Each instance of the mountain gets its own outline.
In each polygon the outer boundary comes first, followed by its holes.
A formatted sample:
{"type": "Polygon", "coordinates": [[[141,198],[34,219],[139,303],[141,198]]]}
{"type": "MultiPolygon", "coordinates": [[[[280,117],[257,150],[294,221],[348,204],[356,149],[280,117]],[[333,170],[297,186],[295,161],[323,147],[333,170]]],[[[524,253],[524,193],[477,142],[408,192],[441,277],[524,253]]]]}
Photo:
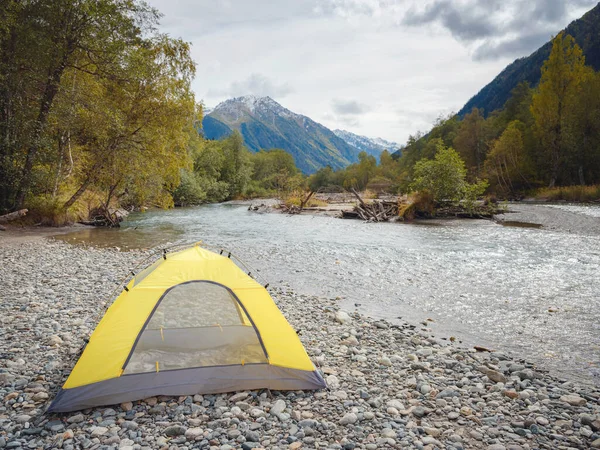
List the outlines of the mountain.
{"type": "Polygon", "coordinates": [[[336,129],[332,132],[349,144],[361,151],[364,151],[370,155],[377,157],[385,150],[387,150],[391,153],[395,152],[400,146],[399,144],[379,138],[371,138],[364,136],[358,135],[348,131],[336,129]]]}
{"type": "Polygon", "coordinates": [[[349,144],[329,129],[307,117],[290,111],[269,97],[244,96],[227,100],[216,106],[203,120],[203,129],[205,137],[209,139],[220,139],[238,130],[243,137],[245,145],[252,151],[256,152],[262,149],[281,148],[292,154],[298,167],[303,173],[310,174],[328,165],[335,169],[342,168],[358,160],[359,149],[349,144]]]}
{"type": "MultiPolygon", "coordinates": [[[[461,117],[470,112],[474,107],[483,108],[486,115],[495,110],[502,108],[510,96],[511,92],[520,82],[527,81],[531,86],[535,86],[539,83],[541,76],[541,69],[544,62],[549,56],[552,46],[552,42],[548,42],[528,57],[517,59],[503,70],[494,80],[483,88],[480,92],[470,99],[458,113],[461,117]]],[[[574,37],[577,43],[583,50],[586,60],[586,64],[593,67],[596,71],[600,70],[600,21],[600,2],[599,4],[582,17],[572,22],[564,31],[574,37]]]]}

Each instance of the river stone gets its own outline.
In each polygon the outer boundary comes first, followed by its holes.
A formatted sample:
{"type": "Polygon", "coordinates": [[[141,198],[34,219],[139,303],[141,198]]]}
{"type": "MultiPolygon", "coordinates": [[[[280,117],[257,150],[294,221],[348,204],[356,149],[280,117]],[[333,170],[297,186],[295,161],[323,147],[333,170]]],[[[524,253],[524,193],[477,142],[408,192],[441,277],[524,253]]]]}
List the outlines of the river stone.
{"type": "Polygon", "coordinates": [[[330,389],[336,389],[340,387],[340,382],[336,375],[330,375],[325,378],[326,383],[330,389]]]}
{"type": "Polygon", "coordinates": [[[436,438],[440,436],[442,432],[442,431],[436,428],[428,427],[423,427],[423,429],[425,432],[427,434],[436,438]]]}
{"type": "Polygon", "coordinates": [[[351,316],[346,312],[342,310],[338,310],[335,316],[335,320],[339,323],[341,324],[345,324],[351,322],[352,320],[351,316]]]}
{"type": "Polygon", "coordinates": [[[420,406],[418,406],[412,410],[412,414],[417,417],[424,417],[426,414],[427,416],[427,411],[424,407],[420,406]]]}
{"type": "Polygon", "coordinates": [[[235,394],[229,398],[229,401],[235,404],[236,403],[245,399],[249,396],[249,393],[247,392],[241,392],[235,394]]]}
{"type": "Polygon", "coordinates": [[[120,405],[123,410],[127,412],[127,411],[131,411],[133,407],[133,403],[131,402],[125,402],[120,405]]]}
{"type": "Polygon", "coordinates": [[[252,408],[250,411],[250,416],[254,418],[257,418],[266,416],[265,412],[261,409],[257,408],[252,408]]]}
{"type": "Polygon", "coordinates": [[[485,374],[490,380],[495,382],[498,383],[504,383],[508,380],[507,379],[504,375],[497,371],[491,369],[485,366],[479,366],[479,371],[485,374]]]}
{"type": "Polygon", "coordinates": [[[172,437],[183,435],[187,432],[186,428],[180,425],[174,425],[168,427],[164,430],[164,434],[167,436],[172,437]]]}
{"type": "Polygon", "coordinates": [[[387,402],[387,406],[390,407],[394,408],[397,410],[403,410],[405,409],[404,405],[401,401],[396,399],[392,399],[387,402]]]}
{"type": "Polygon", "coordinates": [[[578,395],[574,394],[568,394],[570,395],[565,395],[560,397],[560,401],[567,403],[573,406],[585,406],[586,404],[586,400],[578,395]]]}
{"type": "Polygon", "coordinates": [[[185,432],[185,437],[190,440],[194,440],[198,437],[203,435],[203,429],[198,427],[194,427],[192,428],[188,428],[185,432]]]}
{"type": "Polygon", "coordinates": [[[280,414],[285,410],[286,406],[286,404],[284,400],[278,399],[271,408],[269,413],[275,416],[276,416],[280,414]]]}
{"type": "Polygon", "coordinates": [[[25,424],[25,423],[30,421],[31,417],[31,416],[24,414],[26,415],[20,415],[13,418],[14,421],[19,424],[25,424]]]}
{"type": "Polygon", "coordinates": [[[71,424],[76,423],[83,422],[85,419],[83,415],[84,414],[77,414],[72,416],[67,419],[67,422],[71,424]]]}
{"type": "Polygon", "coordinates": [[[519,394],[516,391],[512,390],[504,390],[503,393],[503,395],[507,397],[512,399],[516,399],[519,398],[519,394]]]}
{"type": "Polygon", "coordinates": [[[147,253],[82,248],[41,239],[31,244],[0,243],[0,257],[9,263],[0,265],[0,281],[11,301],[0,303],[0,329],[11,331],[0,336],[0,401],[0,448],[51,448],[95,450],[199,448],[221,450],[258,447],[263,449],[312,448],[339,450],[398,448],[465,450],[470,448],[499,450],[573,448],[600,448],[600,405],[594,400],[600,397],[600,388],[560,381],[543,371],[533,373],[531,362],[509,370],[515,362],[501,353],[476,353],[457,344],[432,338],[432,333],[395,319],[393,324],[382,320],[379,328],[374,319],[352,312],[352,322],[341,326],[333,320],[339,308],[339,299],[296,294],[287,288],[271,288],[275,301],[290,324],[297,330],[309,356],[338,388],[318,391],[249,390],[245,392],[174,397],[165,396],[110,408],[94,408],[59,416],[44,414],[50,399],[35,402],[34,394],[51,392],[60,382],[63,368],[76,353],[83,338],[93,332],[95,314],[102,311],[112,289],[120,285],[120,278],[147,253]],[[480,366],[511,377],[503,385],[480,371],[480,366]],[[587,401],[584,407],[574,406],[558,399],[569,393],[587,401]],[[183,435],[166,436],[165,429],[172,426],[183,427],[183,435]],[[47,339],[54,334],[64,342],[58,347],[47,346],[47,339]],[[377,363],[380,358],[389,356],[393,368],[377,363]],[[463,417],[458,411],[468,407],[473,414],[463,417]],[[516,393],[515,401],[504,395],[504,390],[516,393]],[[46,288],[55,292],[50,297],[43,293],[46,288]],[[282,403],[285,408],[274,416],[282,403]]]}
{"type": "Polygon", "coordinates": [[[104,427],[96,427],[92,430],[91,435],[93,437],[98,437],[103,435],[107,433],[108,432],[108,428],[104,427]]]}
{"type": "Polygon", "coordinates": [[[378,359],[378,363],[383,366],[390,367],[388,366],[392,366],[392,362],[391,362],[390,358],[383,356],[385,357],[381,357],[378,359]]]}
{"type": "Polygon", "coordinates": [[[357,422],[358,418],[356,414],[354,413],[346,413],[340,420],[340,424],[342,425],[353,424],[357,422]]]}
{"type": "Polygon", "coordinates": [[[396,438],[397,434],[395,431],[389,428],[386,428],[382,430],[381,435],[382,437],[387,438],[396,438]]]}
{"type": "Polygon", "coordinates": [[[433,437],[429,436],[426,436],[421,438],[422,443],[426,445],[432,445],[436,446],[441,447],[441,443],[433,437]]]}

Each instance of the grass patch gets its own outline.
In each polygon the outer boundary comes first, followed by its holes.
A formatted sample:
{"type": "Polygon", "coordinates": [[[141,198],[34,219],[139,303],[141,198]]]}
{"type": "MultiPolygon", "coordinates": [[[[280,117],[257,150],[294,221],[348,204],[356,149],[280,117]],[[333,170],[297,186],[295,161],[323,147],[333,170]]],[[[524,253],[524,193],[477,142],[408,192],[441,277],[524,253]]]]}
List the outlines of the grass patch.
{"type": "Polygon", "coordinates": [[[29,211],[27,215],[22,219],[22,223],[26,225],[35,225],[39,224],[45,226],[58,227],[73,224],[77,219],[77,214],[72,211],[68,211],[63,208],[64,200],[57,198],[53,198],[50,196],[37,196],[28,200],[25,205],[29,211]]]}
{"type": "Polygon", "coordinates": [[[574,186],[569,186],[549,188],[543,188],[536,191],[533,196],[534,198],[542,200],[557,201],[580,202],[596,202],[600,201],[600,185],[592,185],[588,186],[576,185],[574,186]]]}
{"type": "MultiPolygon", "coordinates": [[[[306,196],[306,193],[296,194],[298,193],[293,193],[284,198],[284,203],[288,206],[297,206],[299,207],[306,196]]],[[[326,201],[319,199],[312,196],[304,206],[305,207],[321,207],[329,205],[326,201]]]]}

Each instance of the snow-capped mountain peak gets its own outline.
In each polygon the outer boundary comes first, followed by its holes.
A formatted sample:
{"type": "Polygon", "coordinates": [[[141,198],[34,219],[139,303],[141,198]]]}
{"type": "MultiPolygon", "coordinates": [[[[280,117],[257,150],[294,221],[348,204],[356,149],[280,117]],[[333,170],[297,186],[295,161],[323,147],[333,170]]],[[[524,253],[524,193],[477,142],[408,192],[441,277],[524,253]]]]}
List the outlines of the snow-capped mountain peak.
{"type": "Polygon", "coordinates": [[[248,95],[237,97],[223,101],[216,106],[212,112],[221,116],[234,120],[238,120],[246,113],[262,116],[269,115],[275,115],[288,118],[292,117],[296,118],[301,117],[284,107],[268,96],[261,97],[253,95],[248,95]]]}
{"type": "Polygon", "coordinates": [[[387,150],[391,153],[397,150],[400,146],[396,143],[380,138],[371,138],[353,133],[343,130],[337,129],[332,131],[339,137],[351,145],[362,151],[365,151],[373,156],[377,156],[385,150],[387,150]]]}

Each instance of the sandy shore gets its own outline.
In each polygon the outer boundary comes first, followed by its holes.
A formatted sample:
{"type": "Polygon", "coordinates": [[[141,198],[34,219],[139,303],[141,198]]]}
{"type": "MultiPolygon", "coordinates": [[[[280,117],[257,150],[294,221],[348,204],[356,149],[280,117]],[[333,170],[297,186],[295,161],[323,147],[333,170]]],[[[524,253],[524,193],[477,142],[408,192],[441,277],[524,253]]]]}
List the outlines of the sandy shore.
{"type": "Polygon", "coordinates": [[[551,378],[531,365],[500,353],[480,353],[432,338],[430,331],[407,324],[395,325],[339,310],[337,300],[300,295],[280,286],[273,292],[280,309],[299,333],[308,353],[325,376],[330,389],[318,392],[248,392],[187,397],[161,397],[52,417],[43,413],[75,361],[74,356],[94,326],[110,292],[144,254],[80,248],[39,238],[33,241],[1,239],[0,298],[0,448],[128,449],[251,448],[280,449],[314,448],[345,449],[409,448],[422,449],[457,449],[486,448],[491,450],[543,448],[552,449],[600,447],[600,391],[592,387],[585,387],[551,378]]]}

